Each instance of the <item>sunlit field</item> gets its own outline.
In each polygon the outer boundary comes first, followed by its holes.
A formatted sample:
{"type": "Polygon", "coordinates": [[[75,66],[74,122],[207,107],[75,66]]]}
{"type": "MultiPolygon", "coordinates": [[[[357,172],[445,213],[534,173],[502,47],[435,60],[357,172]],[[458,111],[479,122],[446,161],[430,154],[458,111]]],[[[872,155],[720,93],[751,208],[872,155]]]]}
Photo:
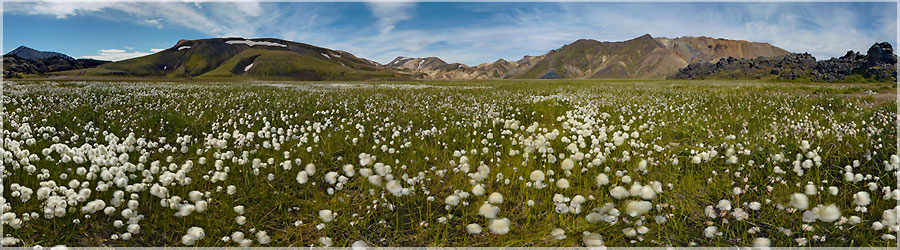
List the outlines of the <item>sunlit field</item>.
{"type": "Polygon", "coordinates": [[[21,246],[485,246],[897,246],[898,225],[897,103],[894,86],[686,81],[538,81],[323,83],[257,82],[77,82],[21,81],[4,83],[2,103],[3,246],[21,246]]]}

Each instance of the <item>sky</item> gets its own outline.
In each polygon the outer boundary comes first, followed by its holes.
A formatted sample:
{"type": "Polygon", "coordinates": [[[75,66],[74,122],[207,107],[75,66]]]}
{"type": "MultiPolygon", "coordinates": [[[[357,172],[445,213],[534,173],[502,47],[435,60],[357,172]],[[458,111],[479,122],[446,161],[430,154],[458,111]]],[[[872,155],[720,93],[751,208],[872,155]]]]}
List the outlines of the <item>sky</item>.
{"type": "Polygon", "coordinates": [[[658,37],[703,36],[769,43],[792,52],[809,52],[818,59],[841,56],[848,50],[865,51],[875,42],[887,41],[897,45],[897,2],[853,3],[774,3],[766,2],[744,3],[717,3],[705,2],[683,3],[538,2],[514,3],[461,2],[455,3],[421,2],[99,2],[82,3],[61,2],[3,2],[3,52],[10,51],[21,45],[40,50],[61,52],[77,58],[120,60],[145,55],[174,46],[178,40],[218,37],[279,38],[348,52],[386,64],[398,56],[413,57],[436,56],[448,62],[459,62],[470,65],[493,62],[498,59],[517,60],[526,55],[539,55],[583,38],[605,41],[623,41],[646,34],[658,37]]]}

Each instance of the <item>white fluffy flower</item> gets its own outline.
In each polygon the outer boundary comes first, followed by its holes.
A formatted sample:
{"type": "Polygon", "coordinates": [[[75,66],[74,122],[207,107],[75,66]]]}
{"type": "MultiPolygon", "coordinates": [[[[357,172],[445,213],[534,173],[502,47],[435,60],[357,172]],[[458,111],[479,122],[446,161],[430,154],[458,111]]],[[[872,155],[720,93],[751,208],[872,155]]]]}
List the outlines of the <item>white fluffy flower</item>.
{"type": "Polygon", "coordinates": [[[810,183],[805,186],[805,191],[803,192],[807,195],[813,196],[817,194],[817,188],[814,184],[810,183]]]}
{"type": "Polygon", "coordinates": [[[471,234],[479,234],[482,232],[482,228],[479,224],[471,223],[473,224],[468,224],[466,227],[468,233],[471,234]]]}
{"type": "Polygon", "coordinates": [[[564,178],[560,178],[556,183],[556,186],[561,189],[565,189],[569,188],[570,184],[568,180],[564,178]]]}
{"type": "Polygon", "coordinates": [[[306,171],[299,171],[296,177],[296,181],[300,184],[304,184],[308,182],[309,175],[308,174],[306,171]]]}
{"type": "Polygon", "coordinates": [[[476,196],[480,196],[484,194],[485,192],[485,190],[482,184],[476,184],[472,189],[472,194],[476,196]]]}
{"type": "Polygon", "coordinates": [[[732,205],[730,201],[728,200],[722,199],[724,200],[720,200],[716,206],[717,209],[727,211],[732,209],[732,205]]]}
{"type": "Polygon", "coordinates": [[[486,218],[491,219],[496,218],[496,217],[499,212],[499,208],[491,205],[489,203],[485,203],[479,207],[479,211],[478,214],[485,217],[486,218]]]}
{"type": "Polygon", "coordinates": [[[718,228],[715,226],[709,226],[704,229],[704,236],[708,238],[712,238],[715,237],[718,232],[718,228]]]}
{"type": "Polygon", "coordinates": [[[767,238],[762,237],[754,239],[753,243],[753,247],[758,248],[766,248],[770,246],[771,244],[771,240],[767,238]]]}
{"type": "Polygon", "coordinates": [[[511,223],[509,219],[505,218],[500,218],[502,219],[497,219],[491,220],[490,225],[489,223],[489,228],[492,233],[502,235],[508,233],[510,229],[510,225],[511,223]]]}
{"type": "Polygon", "coordinates": [[[318,239],[319,244],[323,247],[328,247],[332,246],[332,239],[329,237],[325,237],[323,236],[318,239]]]}
{"type": "Polygon", "coordinates": [[[630,196],[630,192],[624,188],[620,186],[617,186],[610,190],[610,195],[614,198],[618,199],[622,199],[627,197],[630,196]]]}
{"type": "Polygon", "coordinates": [[[626,213],[632,217],[636,217],[645,213],[649,211],[652,207],[652,203],[651,203],[647,201],[631,201],[627,204],[626,209],[626,213]]]}
{"type": "Polygon", "coordinates": [[[567,158],[561,162],[561,167],[562,169],[567,171],[573,169],[575,164],[573,160],[569,158],[567,158]]]}
{"type": "Polygon", "coordinates": [[[859,192],[853,195],[854,204],[860,206],[865,206],[869,205],[871,201],[869,193],[862,191],[859,192]]]}
{"type": "Polygon", "coordinates": [[[451,206],[455,206],[460,203],[460,199],[458,196],[454,195],[450,195],[445,198],[444,203],[451,206]]]}
{"type": "Polygon", "coordinates": [[[400,183],[396,180],[391,180],[386,184],[385,188],[392,194],[397,197],[400,197],[402,194],[402,189],[403,189],[400,183]]]}
{"type": "Polygon", "coordinates": [[[853,215],[855,216],[851,216],[848,220],[848,223],[852,225],[859,224],[861,221],[861,217],[857,216],[853,215]]]}
{"type": "Polygon", "coordinates": [[[563,229],[559,228],[556,228],[551,231],[551,237],[556,240],[562,240],[566,238],[565,232],[563,229]]]}
{"type": "Polygon", "coordinates": [[[320,219],[324,222],[329,222],[333,220],[334,219],[334,215],[332,211],[327,209],[325,210],[320,210],[318,213],[320,219]]]}
{"type": "Polygon", "coordinates": [[[358,240],[353,243],[352,242],[351,249],[354,250],[365,250],[368,246],[368,245],[365,241],[359,240],[358,240]]]}
{"type": "Polygon", "coordinates": [[[333,171],[326,173],[324,178],[327,183],[331,185],[334,185],[337,181],[337,176],[340,175],[336,172],[333,171]]]}
{"type": "Polygon", "coordinates": [[[267,244],[271,242],[271,238],[268,235],[266,231],[260,231],[256,233],[257,239],[257,240],[259,243],[264,245],[267,244]]]}
{"type": "Polygon", "coordinates": [[[816,213],[819,220],[826,222],[833,222],[837,220],[841,217],[841,213],[839,208],[835,204],[831,204],[827,206],[821,206],[816,207],[817,212],[816,213]]]}
{"type": "Polygon", "coordinates": [[[607,175],[602,173],[596,177],[596,181],[598,186],[602,186],[607,184],[609,183],[609,179],[607,175]]]}
{"type": "Polygon", "coordinates": [[[586,247],[603,247],[604,243],[600,234],[594,233],[589,233],[584,235],[582,240],[586,247]]]}
{"type": "Polygon", "coordinates": [[[352,177],[354,176],[356,171],[355,172],[354,166],[350,164],[347,164],[343,166],[342,169],[344,171],[344,175],[348,177],[352,177]]]}
{"type": "Polygon", "coordinates": [[[182,244],[189,246],[191,246],[195,244],[198,240],[202,239],[205,235],[204,231],[202,228],[196,227],[192,227],[188,229],[186,234],[182,236],[182,244]]]}
{"type": "Polygon", "coordinates": [[[310,176],[314,175],[316,171],[316,168],[314,164],[310,163],[305,166],[304,171],[310,176]]]}
{"type": "Polygon", "coordinates": [[[647,161],[646,159],[642,159],[638,164],[638,170],[641,171],[646,171],[647,169],[647,161]]]}
{"type": "Polygon", "coordinates": [[[545,178],[545,176],[543,172],[539,170],[535,170],[530,173],[529,178],[532,181],[543,181],[545,178]]]}
{"type": "Polygon", "coordinates": [[[750,202],[749,207],[752,210],[756,211],[760,209],[762,204],[759,202],[753,201],[755,202],[750,202]]]}
{"type": "Polygon", "coordinates": [[[802,210],[806,210],[809,207],[808,198],[805,194],[799,193],[795,193],[790,196],[790,205],[795,208],[802,210]]]}
{"type": "Polygon", "coordinates": [[[493,193],[489,195],[488,200],[489,203],[498,204],[503,202],[503,195],[497,192],[493,192],[493,193]]]}
{"type": "Polygon", "coordinates": [[[655,198],[656,197],[656,193],[653,188],[649,185],[645,186],[644,185],[641,189],[640,196],[641,198],[647,200],[651,200],[655,198]]]}

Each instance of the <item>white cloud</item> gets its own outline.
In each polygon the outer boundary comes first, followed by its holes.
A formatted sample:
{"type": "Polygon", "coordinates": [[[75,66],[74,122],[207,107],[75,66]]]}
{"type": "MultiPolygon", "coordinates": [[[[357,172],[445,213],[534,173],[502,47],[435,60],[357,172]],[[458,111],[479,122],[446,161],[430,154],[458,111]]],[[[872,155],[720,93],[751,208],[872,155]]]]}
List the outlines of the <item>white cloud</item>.
{"type": "Polygon", "coordinates": [[[155,27],[158,29],[160,29],[163,27],[161,23],[162,19],[147,19],[143,21],[146,24],[150,26],[155,27]]]}
{"type": "Polygon", "coordinates": [[[21,7],[23,11],[29,14],[40,15],[52,15],[58,18],[66,18],[72,16],[89,12],[99,11],[119,4],[116,3],[108,2],[94,2],[84,3],[62,2],[38,2],[36,3],[23,3],[11,4],[10,7],[15,8],[21,7]]]}
{"type": "Polygon", "coordinates": [[[127,59],[149,55],[156,52],[162,51],[162,49],[150,49],[150,52],[135,51],[132,49],[125,50],[121,49],[100,49],[96,55],[82,56],[79,58],[86,58],[99,60],[114,61],[119,61],[127,59]]]}
{"type": "Polygon", "coordinates": [[[368,2],[367,5],[375,18],[377,19],[375,26],[382,34],[388,33],[394,29],[395,25],[399,22],[410,19],[417,3],[411,2],[368,2]]]}
{"type": "Polygon", "coordinates": [[[257,35],[256,31],[260,24],[254,21],[265,12],[259,2],[222,2],[202,3],[158,2],[41,2],[29,3],[21,2],[19,3],[4,3],[4,12],[21,13],[36,15],[51,15],[61,19],[81,15],[88,15],[120,21],[129,21],[144,25],[161,28],[164,23],[183,27],[214,36],[242,36],[251,37],[257,35]]]}

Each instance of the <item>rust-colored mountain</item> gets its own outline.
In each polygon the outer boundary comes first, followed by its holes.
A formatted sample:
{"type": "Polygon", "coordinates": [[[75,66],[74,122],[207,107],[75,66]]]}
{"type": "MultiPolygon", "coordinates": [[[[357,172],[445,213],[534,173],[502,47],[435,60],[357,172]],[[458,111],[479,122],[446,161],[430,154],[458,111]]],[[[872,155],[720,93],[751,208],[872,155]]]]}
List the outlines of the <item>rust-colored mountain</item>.
{"type": "Polygon", "coordinates": [[[704,37],[654,38],[648,34],[630,40],[615,42],[603,42],[587,39],[582,39],[539,56],[527,56],[515,62],[500,59],[494,62],[471,66],[455,63],[450,64],[436,57],[420,58],[399,57],[385,66],[408,72],[419,79],[502,79],[506,78],[527,79],[582,78],[605,79],[663,79],[692,63],[707,62],[715,62],[722,58],[751,58],[784,55],[790,52],[766,43],[762,43],[704,37]]]}

